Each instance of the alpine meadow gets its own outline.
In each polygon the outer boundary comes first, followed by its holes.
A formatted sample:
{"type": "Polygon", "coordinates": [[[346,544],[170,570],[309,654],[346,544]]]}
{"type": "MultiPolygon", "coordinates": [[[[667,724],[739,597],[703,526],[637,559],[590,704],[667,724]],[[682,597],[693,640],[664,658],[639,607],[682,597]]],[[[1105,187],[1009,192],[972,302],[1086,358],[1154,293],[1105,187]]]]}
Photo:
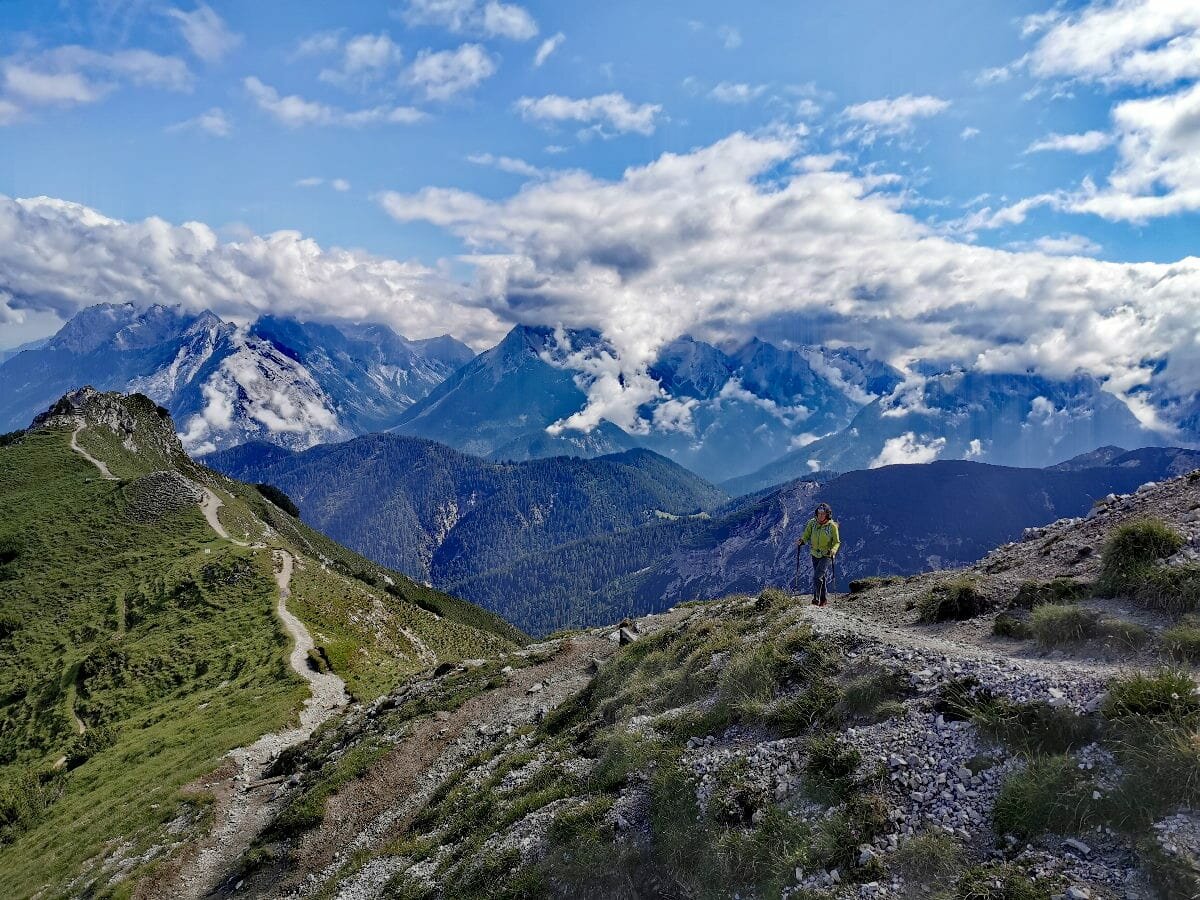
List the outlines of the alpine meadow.
{"type": "Polygon", "coordinates": [[[1190,0],[1063,0],[561,3],[544,0],[392,0],[377,4],[216,0],[0,2],[0,899],[27,900],[1196,900],[1200,895],[1200,7],[1190,0]]]}

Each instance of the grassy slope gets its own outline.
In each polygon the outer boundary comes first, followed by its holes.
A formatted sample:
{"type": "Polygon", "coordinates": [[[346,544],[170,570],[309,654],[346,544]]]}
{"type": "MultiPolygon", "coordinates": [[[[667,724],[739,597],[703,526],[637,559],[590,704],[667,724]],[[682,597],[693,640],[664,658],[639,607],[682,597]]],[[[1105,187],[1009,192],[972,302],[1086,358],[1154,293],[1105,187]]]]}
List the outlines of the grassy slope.
{"type": "MultiPolygon", "coordinates": [[[[67,697],[78,683],[77,715],[95,732],[106,724],[117,729],[115,741],[62,777],[63,795],[47,809],[40,824],[0,851],[0,866],[9,896],[27,896],[43,885],[61,890],[91,857],[125,839],[133,844],[126,857],[154,841],[161,824],[179,814],[179,787],[215,767],[223,753],[285,723],[308,692],[303,682],[284,667],[285,638],[273,620],[274,587],[268,557],[216,540],[196,508],[144,526],[128,520],[120,483],[99,480],[93,467],[69,450],[67,432],[37,432],[0,452],[0,529],[19,536],[22,550],[0,585],[0,608],[22,624],[2,645],[6,664],[0,672],[0,780],[28,767],[45,768],[70,749],[74,733],[67,697]]],[[[90,451],[106,450],[118,475],[137,467],[100,441],[85,442],[90,451]]]]}
{"type": "MultiPolygon", "coordinates": [[[[388,572],[308,529],[264,500],[256,490],[208,472],[144,440],[135,455],[107,428],[90,427],[80,434],[79,443],[125,481],[102,481],[93,467],[70,449],[68,430],[31,432],[17,444],[0,448],[0,543],[13,539],[19,553],[0,572],[0,650],[6,661],[0,672],[0,864],[7,896],[27,896],[45,885],[53,896],[121,844],[120,857],[129,858],[163,841],[163,825],[188,809],[192,826],[199,825],[198,804],[183,799],[179,789],[217,766],[224,753],[292,720],[308,689],[285,665],[287,642],[272,613],[276,597],[269,548],[282,546],[298,557],[291,604],[356,696],[373,697],[423,666],[400,627],[415,633],[441,660],[493,654],[524,640],[521,633],[486,612],[388,572]],[[194,505],[145,525],[128,514],[137,476],[172,465],[213,486],[225,502],[220,518],[232,535],[261,539],[269,547],[254,551],[217,539],[194,505]],[[35,772],[43,783],[40,796],[54,802],[7,803],[35,772]],[[84,761],[64,774],[48,775],[64,754],[84,761]],[[83,741],[75,735],[71,704],[90,732],[83,741]]],[[[153,411],[134,407],[143,419],[153,411]]]]}

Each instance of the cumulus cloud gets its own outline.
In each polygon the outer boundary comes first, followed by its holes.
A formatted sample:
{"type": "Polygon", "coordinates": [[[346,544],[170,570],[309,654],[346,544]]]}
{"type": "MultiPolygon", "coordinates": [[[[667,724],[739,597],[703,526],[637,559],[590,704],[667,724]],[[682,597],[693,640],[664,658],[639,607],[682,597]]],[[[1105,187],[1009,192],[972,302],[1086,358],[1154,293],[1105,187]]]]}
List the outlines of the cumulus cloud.
{"type": "Polygon", "coordinates": [[[948,109],[951,102],[938,97],[927,95],[916,96],[908,94],[893,98],[882,98],[848,106],[842,112],[843,117],[852,123],[845,135],[846,139],[858,140],[869,143],[882,136],[902,135],[912,131],[917,120],[936,116],[948,109]]]}
{"type": "Polygon", "coordinates": [[[1035,76],[1043,78],[1074,78],[1111,85],[1167,86],[1180,80],[1200,77],[1200,5],[1182,0],[1117,0],[1117,2],[1090,4],[1071,14],[1061,9],[1025,19],[1023,36],[1039,35],[1036,45],[1021,61],[1035,76]]]}
{"type": "Polygon", "coordinates": [[[1052,133],[1041,139],[1030,144],[1025,152],[1029,153],[1045,151],[1062,151],[1080,154],[1094,153],[1111,145],[1113,139],[1111,135],[1103,131],[1092,130],[1084,133],[1070,134],[1052,133]]]}
{"type": "Polygon", "coordinates": [[[493,167],[502,171],[531,178],[541,178],[544,174],[543,170],[521,159],[502,155],[498,156],[490,153],[470,154],[466,160],[476,165],[493,167]]]}
{"type": "Polygon", "coordinates": [[[0,98],[9,110],[9,118],[15,118],[17,111],[41,106],[72,106],[97,102],[124,84],[178,91],[190,91],[193,81],[192,73],[181,59],[140,49],[130,49],[109,54],[76,45],[65,45],[38,53],[14,56],[0,61],[0,81],[4,95],[0,98]]]}
{"type": "Polygon", "coordinates": [[[1102,247],[1094,241],[1085,236],[1074,234],[1064,234],[1056,236],[1043,236],[1031,241],[1023,242],[1016,242],[1011,245],[1013,249],[1025,251],[1034,251],[1046,254],[1067,256],[1078,255],[1094,256],[1100,252],[1102,247]]]}
{"type": "Polygon", "coordinates": [[[306,126],[333,126],[356,127],[379,124],[413,124],[426,118],[426,114],[414,107],[383,105],[350,111],[295,95],[282,96],[274,87],[267,85],[255,76],[244,78],[243,85],[259,108],[287,127],[294,128],[306,126]]]}
{"type": "Polygon", "coordinates": [[[228,137],[232,132],[232,122],[222,108],[214,107],[197,116],[167,127],[168,132],[191,131],[200,131],[218,137],[228,137]]]}
{"type": "Polygon", "coordinates": [[[516,102],[515,108],[526,120],[549,122],[574,121],[610,129],[617,133],[634,132],[645,135],[653,134],[656,126],[656,119],[663,109],[659,104],[633,104],[622,93],[614,93],[575,99],[557,95],[547,95],[539,98],[523,97],[516,102]]]}
{"type": "Polygon", "coordinates": [[[156,303],[181,304],[190,310],[210,309],[223,317],[248,318],[268,312],[314,319],[339,318],[387,322],[411,337],[432,337],[449,331],[480,346],[496,341],[507,330],[504,322],[460,285],[422,264],[382,258],[357,251],[323,247],[297,233],[286,231],[223,242],[209,226],[195,222],[174,225],[157,218],[128,222],[110,218],[88,207],[46,197],[16,200],[0,196],[0,320],[15,312],[30,313],[50,311],[65,319],[90,304],[120,300],[146,306],[156,303]]]}
{"type": "Polygon", "coordinates": [[[240,44],[242,40],[242,36],[231,31],[221,17],[205,4],[201,3],[191,13],[176,9],[169,9],[165,13],[178,22],[181,34],[195,56],[206,62],[215,62],[220,60],[240,44]]]}
{"type": "Polygon", "coordinates": [[[960,133],[960,138],[964,140],[969,140],[975,138],[980,134],[980,130],[977,128],[968,126],[962,129],[960,133]]]}
{"type": "Polygon", "coordinates": [[[533,16],[522,6],[493,0],[410,0],[402,15],[406,22],[415,25],[432,25],[443,27],[456,34],[468,34],[486,37],[500,37],[521,41],[532,39],[538,34],[539,28],[533,16]]]}
{"type": "Polygon", "coordinates": [[[406,81],[423,92],[428,100],[445,100],[474,87],[493,75],[497,70],[496,60],[479,44],[464,44],[454,50],[434,51],[427,49],[421,51],[406,74],[406,81]]]}
{"type": "MultiPolygon", "coordinates": [[[[385,33],[375,34],[361,34],[350,38],[342,46],[339,39],[335,39],[335,49],[340,50],[341,64],[336,68],[324,68],[318,76],[321,81],[348,89],[365,88],[387,76],[391,70],[399,65],[403,57],[402,49],[385,33]]],[[[315,43],[307,45],[306,53],[329,52],[321,48],[328,46],[328,39],[322,38],[315,43]]]]}
{"type": "Polygon", "coordinates": [[[1029,148],[1091,152],[1111,143],[1116,147],[1117,161],[1103,186],[1086,180],[1077,188],[1055,196],[1051,205],[1068,212],[1094,214],[1110,220],[1140,221],[1200,209],[1200,80],[1200,4],[1159,0],[1119,0],[1068,11],[1061,7],[1024,20],[1023,35],[1036,38],[1031,50],[1010,66],[1043,80],[1092,83],[1108,87],[1160,91],[1158,95],[1119,100],[1111,110],[1112,126],[1108,133],[1092,132],[1082,135],[1055,135],[1029,148]]]}
{"type": "Polygon", "coordinates": [[[745,104],[761,96],[768,89],[768,85],[751,85],[744,83],[721,82],[710,91],[709,96],[718,102],[730,104],[745,104]]]}
{"type": "MultiPolygon", "coordinates": [[[[792,165],[805,157],[803,142],[789,134],[735,135],[687,154],[668,153],[611,181],[580,172],[559,173],[497,201],[460,190],[429,188],[413,194],[387,193],[378,198],[387,211],[401,221],[426,220],[449,230],[463,239],[478,274],[478,289],[498,315],[515,320],[598,328],[611,340],[628,383],[633,384],[667,341],[686,333],[716,340],[742,338],[781,324],[819,322],[825,340],[862,345],[902,368],[917,359],[957,360],[964,366],[1065,377],[1081,369],[1101,379],[1112,393],[1125,397],[1150,385],[1157,398],[1191,396],[1200,380],[1200,262],[1112,264],[1093,259],[974,246],[938,233],[902,210],[895,196],[876,191],[871,180],[845,171],[792,165]]],[[[610,411],[621,395],[619,380],[608,380],[603,403],[610,411]]],[[[626,401],[633,410],[643,399],[632,392],[626,401]]]]}
{"type": "Polygon", "coordinates": [[[904,464],[920,464],[932,462],[938,458],[945,448],[947,438],[941,437],[922,443],[913,431],[909,431],[899,436],[886,440],[881,451],[869,464],[870,469],[889,465],[904,464]]]}
{"type": "Polygon", "coordinates": [[[565,36],[561,31],[541,42],[536,52],[534,59],[534,67],[541,67],[547,60],[562,44],[565,40],[565,36]]]}

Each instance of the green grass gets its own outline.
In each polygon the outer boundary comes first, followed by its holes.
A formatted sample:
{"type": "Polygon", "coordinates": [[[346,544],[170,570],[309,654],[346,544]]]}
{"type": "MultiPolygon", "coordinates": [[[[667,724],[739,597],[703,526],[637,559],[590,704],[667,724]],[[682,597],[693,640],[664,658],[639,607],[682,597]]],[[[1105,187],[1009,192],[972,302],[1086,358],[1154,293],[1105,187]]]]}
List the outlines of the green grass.
{"type": "Polygon", "coordinates": [[[979,590],[977,582],[968,576],[958,576],[934,586],[917,600],[918,621],[927,624],[968,619],[978,615],[985,611],[988,605],[987,600],[979,590]]]}
{"type": "Polygon", "coordinates": [[[1081,642],[1096,636],[1099,632],[1099,614],[1092,610],[1072,604],[1047,603],[1033,608],[1029,626],[1038,642],[1044,646],[1051,647],[1063,644],[1081,642]]]}
{"type": "Polygon", "coordinates": [[[950,885],[958,874],[966,867],[967,855],[962,845],[943,831],[933,830],[916,835],[900,844],[895,854],[895,867],[910,885],[921,885],[925,889],[943,889],[950,885]]]}
{"type": "Polygon", "coordinates": [[[1108,695],[1102,708],[1105,719],[1116,722],[1135,722],[1143,720],[1154,720],[1182,727],[1190,727],[1200,724],[1200,697],[1195,693],[1196,683],[1187,671],[1166,669],[1156,673],[1136,673],[1113,680],[1109,686],[1108,695]]]}
{"type": "Polygon", "coordinates": [[[1195,663],[1200,661],[1200,618],[1188,614],[1172,627],[1165,630],[1162,635],[1163,646],[1173,657],[1180,661],[1195,663]]]}
{"type": "Polygon", "coordinates": [[[1045,603],[1062,604],[1072,603],[1086,598],[1091,592],[1091,585],[1069,578],[1056,578],[1047,582],[1027,581],[1022,583],[1012,601],[1012,606],[1025,609],[1032,609],[1045,603]]]}
{"type": "Polygon", "coordinates": [[[1005,611],[998,614],[993,622],[993,634],[999,637],[1017,640],[1022,640],[1034,637],[1035,632],[1029,619],[1018,615],[1011,611],[1005,611]]]}
{"type": "Polygon", "coordinates": [[[1091,797],[1092,785],[1083,776],[1074,757],[1068,754],[1032,758],[1025,769],[1009,775],[1002,784],[993,807],[993,825],[998,835],[1012,834],[1024,840],[1048,833],[1077,834],[1094,819],[1096,814],[1091,797]]]}
{"type": "Polygon", "coordinates": [[[1097,593],[1102,596],[1132,598],[1147,607],[1178,615],[1195,611],[1200,605],[1200,566],[1190,565],[1168,567],[1161,565],[1160,561],[1175,554],[1185,543],[1184,537],[1160,519],[1146,518],[1124,524],[1113,531],[1104,549],[1101,576],[1097,584],[1097,593]]]}
{"type": "Polygon", "coordinates": [[[959,877],[954,886],[952,896],[957,900],[1049,900],[1062,892],[1058,879],[1043,879],[1035,880],[1012,863],[1000,863],[991,865],[971,867],[959,877]]]}
{"type": "MultiPolygon", "coordinates": [[[[286,664],[289,641],[275,618],[276,587],[270,550],[237,547],[216,537],[194,504],[147,515],[135,479],[168,466],[214,486],[224,501],[220,519],[231,532],[262,536],[261,520],[276,532],[269,543],[291,550],[303,567],[293,591],[293,609],[315,633],[327,626],[336,668],[362,695],[379,691],[412,671],[366,634],[336,631],[347,610],[320,606],[319,592],[358,598],[357,584],[395,582],[380,598],[393,621],[412,625],[441,658],[502,650],[525,637],[489,614],[374,566],[307,528],[265,499],[256,489],[208,473],[179,454],[168,425],[149,401],[133,397],[121,402],[133,425],[134,454],[105,426],[88,427],[78,441],[124,481],[105,481],[91,464],[69,449],[70,430],[39,430],[0,447],[0,683],[0,863],[6,895],[27,896],[41,889],[54,896],[83,872],[75,892],[87,892],[92,879],[108,877],[86,862],[119,846],[130,857],[163,840],[165,824],[190,809],[183,828],[202,828],[205,796],[184,796],[182,788],[218,767],[225,754],[293,721],[309,688],[286,664]],[[328,559],[331,582],[304,579],[321,567],[311,557],[328,559]],[[439,604],[441,619],[417,607],[417,599],[439,604]],[[61,758],[66,763],[60,776],[45,776],[61,758]],[[87,726],[78,736],[72,713],[87,726]]],[[[384,634],[400,648],[407,638],[384,634]]]]}

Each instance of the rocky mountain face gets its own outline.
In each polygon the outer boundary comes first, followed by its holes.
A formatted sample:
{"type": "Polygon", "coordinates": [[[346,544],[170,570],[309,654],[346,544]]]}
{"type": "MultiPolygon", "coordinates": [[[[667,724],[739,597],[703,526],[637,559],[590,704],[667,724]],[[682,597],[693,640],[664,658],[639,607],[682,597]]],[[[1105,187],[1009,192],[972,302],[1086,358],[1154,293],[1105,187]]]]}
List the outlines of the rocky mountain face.
{"type": "Polygon", "coordinates": [[[518,654],[469,662],[432,678],[413,680],[369,704],[358,706],[277,766],[279,807],[250,850],[225,864],[224,894],[266,898],[314,893],[337,897],[914,897],[1147,900],[1200,893],[1200,828],[1196,729],[1200,714],[1195,677],[1196,622],[1176,617],[1200,604],[1200,470],[1102,502],[1092,515],[1032,530],[969,568],[864,583],[823,610],[771,589],[685,606],[529,646],[518,654]]]}
{"type": "Polygon", "coordinates": [[[844,472],[895,463],[926,462],[935,459],[966,459],[1019,467],[1044,467],[1104,445],[1135,446],[1163,445],[1163,436],[1143,427],[1123,401],[1104,391],[1098,381],[1084,374],[1061,382],[1038,376],[958,372],[920,378],[863,407],[845,429],[784,455],[750,475],[722,485],[732,493],[747,493],[822,469],[844,472]]]}
{"type": "Polygon", "coordinates": [[[405,413],[396,431],[436,440],[473,454],[498,459],[526,459],[560,453],[593,456],[638,446],[650,448],[709,479],[723,479],[750,471],[785,453],[796,443],[843,428],[863,404],[900,383],[900,373],[856,350],[815,348],[785,351],[755,339],[730,355],[709,344],[686,337],[667,345],[648,372],[661,385],[664,395],[641,410],[646,420],[659,423],[645,434],[629,434],[608,421],[588,433],[568,428],[549,435],[545,429],[584,408],[586,377],[568,365],[569,354],[605,347],[600,334],[588,331],[557,332],[545,327],[517,326],[496,347],[484,353],[405,413]],[[686,410],[683,421],[666,428],[656,413],[667,400],[686,410]]]}
{"type": "Polygon", "coordinates": [[[300,448],[390,426],[404,410],[474,355],[466,346],[448,337],[410,342],[384,326],[324,325],[264,316],[246,328],[223,321],[210,312],[188,313],[177,307],[155,306],[142,311],[130,305],[102,304],[81,311],[46,343],[21,351],[0,363],[0,430],[18,429],[65,391],[83,385],[145,393],[172,413],[188,451],[197,455],[257,438],[300,448]]]}
{"type": "MultiPolygon", "coordinates": [[[[83,896],[131,892],[137,880],[170,876],[169,896],[200,896],[214,885],[212,847],[200,852],[210,826],[244,848],[270,800],[269,792],[252,791],[214,821],[209,801],[262,780],[265,769],[353,700],[371,700],[414,674],[452,661],[506,653],[527,641],[518,630],[481,609],[426,587],[342,547],[285,512],[264,492],[197,464],[186,455],[167,410],[146,397],[80,389],[57,400],[25,431],[0,441],[0,728],[0,869],[6,897],[83,896]],[[157,866],[171,855],[172,869],[157,866]]],[[[83,348],[106,339],[68,333],[83,348]]]]}
{"type": "Polygon", "coordinates": [[[638,449],[591,459],[559,457],[512,463],[496,463],[463,454],[439,443],[392,434],[375,434],[298,453],[255,442],[210,455],[207,464],[237,479],[274,484],[298,504],[305,522],[378,562],[438,585],[506,567],[525,556],[585,538],[626,530],[653,522],[697,515],[726,501],[726,495],[687,470],[647,450],[638,449]]]}

